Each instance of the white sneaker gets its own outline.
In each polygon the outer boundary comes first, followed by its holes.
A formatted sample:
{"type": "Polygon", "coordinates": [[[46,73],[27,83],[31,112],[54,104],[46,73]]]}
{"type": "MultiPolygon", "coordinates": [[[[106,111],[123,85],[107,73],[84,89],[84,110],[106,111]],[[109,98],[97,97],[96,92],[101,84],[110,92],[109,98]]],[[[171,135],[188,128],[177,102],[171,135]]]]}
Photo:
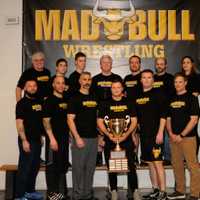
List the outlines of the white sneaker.
{"type": "Polygon", "coordinates": [[[111,200],[118,200],[118,195],[116,190],[112,190],[111,193],[111,200]]]}
{"type": "Polygon", "coordinates": [[[134,189],[136,190],[133,192],[133,199],[136,200],[141,200],[142,199],[141,196],[140,191],[138,189],[134,189]]]}

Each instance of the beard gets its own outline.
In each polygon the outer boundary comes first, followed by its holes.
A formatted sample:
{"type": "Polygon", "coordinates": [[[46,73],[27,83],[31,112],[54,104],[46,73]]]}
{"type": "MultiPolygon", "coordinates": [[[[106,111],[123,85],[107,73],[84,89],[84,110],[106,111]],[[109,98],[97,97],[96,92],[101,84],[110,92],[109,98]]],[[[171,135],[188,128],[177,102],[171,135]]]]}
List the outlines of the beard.
{"type": "Polygon", "coordinates": [[[25,95],[31,98],[36,98],[38,96],[37,93],[38,92],[32,93],[31,93],[27,91],[26,90],[25,95]]]}
{"type": "Polygon", "coordinates": [[[162,69],[163,68],[156,68],[156,72],[158,73],[162,73],[165,72],[166,68],[162,69]]]}

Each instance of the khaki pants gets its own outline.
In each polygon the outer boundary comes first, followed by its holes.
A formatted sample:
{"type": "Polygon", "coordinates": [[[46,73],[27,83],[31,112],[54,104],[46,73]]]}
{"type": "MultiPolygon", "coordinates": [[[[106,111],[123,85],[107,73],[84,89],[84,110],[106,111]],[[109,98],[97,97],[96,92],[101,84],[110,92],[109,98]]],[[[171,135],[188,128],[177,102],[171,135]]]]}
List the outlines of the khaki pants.
{"type": "Polygon", "coordinates": [[[200,196],[200,169],[196,153],[197,145],[196,141],[196,137],[186,137],[180,142],[182,143],[175,143],[170,141],[172,164],[174,172],[176,184],[176,191],[183,193],[185,193],[185,188],[186,190],[185,183],[185,179],[184,162],[184,158],[186,161],[187,167],[190,172],[190,190],[191,196],[198,197],[200,196]]]}

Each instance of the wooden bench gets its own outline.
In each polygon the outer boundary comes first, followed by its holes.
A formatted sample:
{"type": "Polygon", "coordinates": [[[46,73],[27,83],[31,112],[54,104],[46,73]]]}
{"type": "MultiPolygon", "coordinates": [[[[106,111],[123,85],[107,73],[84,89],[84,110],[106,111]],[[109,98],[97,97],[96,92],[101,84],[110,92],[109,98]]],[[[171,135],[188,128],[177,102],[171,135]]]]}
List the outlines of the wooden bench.
{"type": "MultiPolygon", "coordinates": [[[[13,199],[15,195],[15,185],[17,170],[17,165],[10,164],[6,164],[1,166],[0,167],[0,171],[5,171],[6,175],[5,180],[5,199],[13,199]]],[[[100,167],[96,167],[96,170],[99,171],[103,171],[107,170],[107,168],[106,166],[102,166],[100,167]]],[[[146,170],[149,168],[146,166],[137,166],[137,170],[146,170]]],[[[165,169],[172,169],[172,167],[170,166],[165,166],[165,169]]],[[[40,171],[45,171],[45,167],[40,167],[40,171]]],[[[69,172],[71,169],[72,168],[69,168],[69,172]]]]}

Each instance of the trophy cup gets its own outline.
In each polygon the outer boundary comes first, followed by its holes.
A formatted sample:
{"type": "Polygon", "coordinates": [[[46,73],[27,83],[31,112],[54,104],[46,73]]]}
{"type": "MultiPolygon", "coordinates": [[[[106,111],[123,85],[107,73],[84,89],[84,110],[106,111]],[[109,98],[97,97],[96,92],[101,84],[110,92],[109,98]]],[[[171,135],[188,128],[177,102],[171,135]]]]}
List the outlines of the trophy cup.
{"type": "Polygon", "coordinates": [[[130,122],[130,116],[126,115],[125,119],[123,118],[119,118],[111,119],[107,116],[104,117],[104,121],[107,129],[109,132],[109,133],[113,135],[113,137],[117,138],[117,143],[115,149],[110,153],[109,166],[109,172],[128,172],[128,161],[126,157],[126,153],[125,150],[121,149],[120,145],[119,144],[119,138],[123,136],[124,132],[126,131],[128,126],[130,122]]]}

